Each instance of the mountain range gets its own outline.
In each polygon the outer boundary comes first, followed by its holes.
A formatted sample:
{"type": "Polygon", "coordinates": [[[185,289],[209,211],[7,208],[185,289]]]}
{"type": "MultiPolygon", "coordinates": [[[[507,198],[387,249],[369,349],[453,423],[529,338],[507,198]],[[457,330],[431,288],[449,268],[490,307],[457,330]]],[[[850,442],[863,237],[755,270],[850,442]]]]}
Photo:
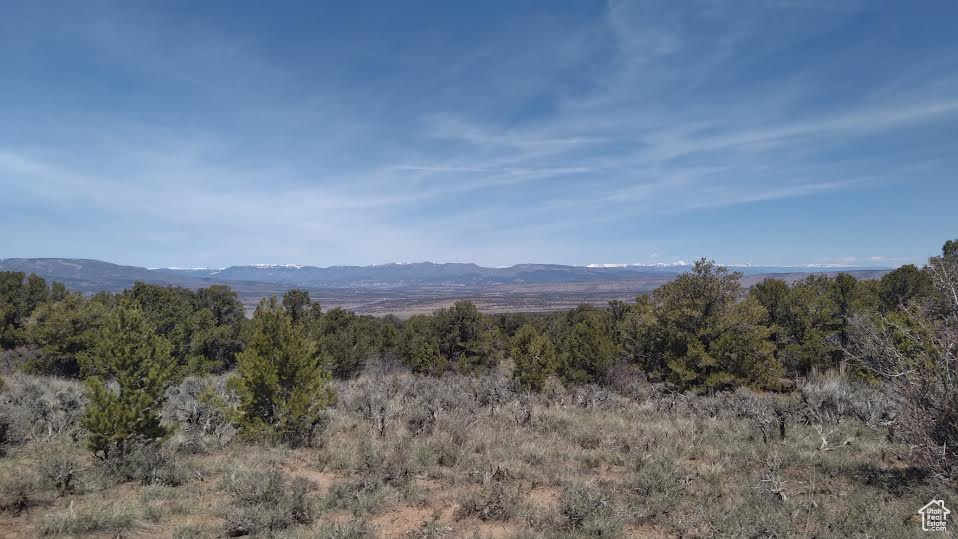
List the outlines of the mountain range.
{"type": "MultiPolygon", "coordinates": [[[[491,268],[469,263],[395,263],[366,266],[340,266],[322,267],[287,264],[263,264],[232,266],[218,269],[204,268],[147,268],[114,264],[97,260],[57,258],[0,258],[0,271],[18,271],[37,274],[47,279],[64,282],[68,287],[85,291],[116,290],[128,287],[137,281],[193,287],[207,286],[211,284],[254,283],[277,285],[287,288],[359,288],[388,289],[412,286],[471,287],[486,285],[514,285],[604,282],[654,278],[667,279],[689,270],[692,265],[683,262],[650,265],[598,264],[583,266],[548,264],[519,264],[507,267],[491,268]]],[[[882,272],[881,268],[860,268],[840,266],[764,266],[742,265],[731,268],[748,276],[846,271],[856,273],[882,272]]]]}

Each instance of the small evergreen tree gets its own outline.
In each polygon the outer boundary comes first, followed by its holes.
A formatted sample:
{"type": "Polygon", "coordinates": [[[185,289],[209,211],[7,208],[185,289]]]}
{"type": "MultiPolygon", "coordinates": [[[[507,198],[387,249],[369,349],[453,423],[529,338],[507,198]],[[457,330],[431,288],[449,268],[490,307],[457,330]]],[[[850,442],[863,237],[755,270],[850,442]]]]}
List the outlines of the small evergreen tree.
{"type": "Polygon", "coordinates": [[[29,308],[27,289],[24,285],[25,274],[21,272],[0,272],[0,350],[13,348],[19,345],[21,341],[21,333],[23,324],[30,312],[29,308]]]}
{"type": "Polygon", "coordinates": [[[617,343],[624,358],[628,361],[641,367],[651,375],[661,376],[664,365],[655,363],[657,356],[652,352],[657,348],[658,338],[656,320],[649,296],[638,296],[635,304],[630,305],[616,326],[617,343]]]}
{"type": "Polygon", "coordinates": [[[609,318],[603,311],[585,311],[577,314],[574,318],[575,322],[565,331],[560,371],[564,380],[570,383],[601,383],[605,381],[608,371],[612,367],[616,357],[616,347],[610,335],[609,318]]]}
{"type": "Polygon", "coordinates": [[[235,361],[235,356],[242,350],[243,344],[241,337],[242,326],[238,324],[217,324],[216,315],[208,308],[204,308],[192,314],[187,325],[190,334],[189,351],[187,358],[186,370],[187,374],[204,375],[202,374],[222,372],[230,367],[235,361]]]}
{"type": "Polygon", "coordinates": [[[438,375],[444,372],[448,367],[448,360],[439,352],[440,344],[433,317],[425,315],[416,315],[404,322],[397,348],[398,358],[414,372],[438,375]]]}
{"type": "Polygon", "coordinates": [[[789,313],[789,298],[790,290],[788,285],[784,280],[773,278],[768,278],[750,288],[749,295],[755,298],[766,310],[764,325],[780,329],[787,324],[789,313]]]}
{"type": "Polygon", "coordinates": [[[52,282],[50,288],[50,300],[55,302],[64,299],[69,293],[66,287],[63,283],[59,282],[52,282]]]}
{"type": "Polygon", "coordinates": [[[398,358],[401,335],[400,329],[401,323],[395,315],[388,315],[383,317],[382,324],[380,328],[380,349],[379,354],[382,359],[391,361],[398,358]]]}
{"type": "Polygon", "coordinates": [[[433,318],[438,332],[440,353],[455,367],[462,371],[468,372],[483,367],[494,366],[498,359],[495,353],[493,329],[471,301],[459,300],[451,308],[438,310],[433,318]]]}
{"type": "Polygon", "coordinates": [[[929,274],[919,269],[914,265],[910,264],[900,267],[882,277],[879,282],[879,292],[883,310],[889,312],[906,304],[917,298],[928,297],[933,293],[933,284],[929,274]]]}
{"type": "Polygon", "coordinates": [[[322,363],[336,378],[345,379],[357,376],[364,368],[368,360],[376,355],[379,347],[378,330],[371,327],[367,320],[340,308],[333,308],[311,322],[312,334],[318,345],[318,352],[322,363]]]}
{"type": "Polygon", "coordinates": [[[31,312],[39,306],[50,300],[50,289],[45,279],[32,273],[27,278],[25,294],[26,294],[27,311],[31,312]]]}
{"type": "Polygon", "coordinates": [[[153,326],[157,334],[168,340],[171,346],[171,354],[175,359],[181,374],[186,374],[189,361],[189,350],[191,335],[189,326],[194,309],[194,293],[185,287],[163,286],[138,282],[130,289],[121,294],[136,301],[149,321],[153,326]]]}
{"type": "Polygon", "coordinates": [[[537,391],[541,390],[549,376],[555,373],[558,366],[558,361],[555,348],[551,340],[542,334],[531,324],[525,324],[517,331],[513,339],[512,355],[515,365],[513,372],[513,378],[520,386],[537,391]]]}
{"type": "Polygon", "coordinates": [[[775,346],[769,339],[772,330],[764,324],[770,314],[755,296],[740,302],[736,301],[741,291],[740,274],[703,259],[696,262],[692,271],[659,288],[654,294],[656,333],[655,363],[665,364],[667,378],[677,387],[701,392],[726,389],[741,385],[762,388],[775,387],[783,371],[780,361],[775,357],[775,346]]]}
{"type": "Polygon", "coordinates": [[[235,363],[235,356],[242,348],[242,334],[246,321],[242,305],[238,300],[236,293],[227,287],[217,285],[195,291],[186,288],[137,283],[122,295],[136,299],[158,334],[169,340],[181,375],[195,374],[199,375],[226,370],[235,363]]]}
{"type": "Polygon", "coordinates": [[[301,289],[291,289],[284,294],[282,300],[282,306],[286,313],[294,323],[304,322],[310,312],[311,302],[308,291],[301,289]]]}
{"type": "Polygon", "coordinates": [[[138,305],[132,302],[125,302],[108,314],[97,333],[91,350],[81,356],[81,367],[87,378],[87,393],[89,402],[81,424],[90,432],[89,448],[105,458],[115,454],[123,454],[137,445],[159,441],[168,434],[168,429],[161,425],[160,412],[166,389],[171,385],[176,369],[175,361],[171,358],[169,342],[158,336],[138,305]]]}
{"type": "Polygon", "coordinates": [[[83,354],[89,352],[97,338],[97,329],[108,311],[107,307],[97,302],[85,300],[82,294],[68,294],[58,301],[43,304],[34,311],[26,327],[26,341],[38,347],[38,355],[23,366],[27,372],[72,377],[78,377],[80,373],[79,357],[83,354]]]}
{"type": "Polygon", "coordinates": [[[252,335],[244,351],[237,355],[237,375],[229,382],[240,398],[238,425],[246,439],[281,442],[296,446],[309,444],[322,417],[322,411],[335,402],[335,395],[330,382],[332,377],[321,365],[313,344],[307,337],[303,325],[295,323],[274,298],[260,302],[253,317],[252,335]]]}
{"type": "Polygon", "coordinates": [[[239,300],[236,292],[226,285],[213,285],[209,287],[199,289],[195,292],[194,301],[197,309],[209,309],[213,315],[216,325],[222,325],[241,326],[245,320],[245,316],[242,304],[239,300]]]}
{"type": "Polygon", "coordinates": [[[786,282],[780,279],[772,278],[768,278],[753,286],[749,292],[749,298],[761,305],[765,309],[764,313],[760,311],[762,323],[769,331],[769,340],[775,345],[775,357],[782,363],[786,346],[790,343],[790,336],[788,331],[791,318],[790,303],[791,290],[786,282]]]}
{"type": "Polygon", "coordinates": [[[811,275],[793,284],[790,290],[785,314],[781,322],[782,328],[779,344],[781,358],[785,366],[794,375],[805,376],[814,369],[823,370],[837,368],[843,353],[834,342],[834,338],[841,326],[840,313],[834,300],[833,285],[829,277],[822,275],[811,275]]]}

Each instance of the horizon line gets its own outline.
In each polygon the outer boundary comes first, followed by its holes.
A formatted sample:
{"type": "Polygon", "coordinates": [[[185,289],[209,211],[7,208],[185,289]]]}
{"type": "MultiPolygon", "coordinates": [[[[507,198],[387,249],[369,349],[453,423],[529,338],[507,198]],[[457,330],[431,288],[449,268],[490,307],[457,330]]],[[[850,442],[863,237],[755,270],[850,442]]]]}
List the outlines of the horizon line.
{"type": "MultiPolygon", "coordinates": [[[[0,262],[15,260],[43,260],[78,261],[83,260],[130,267],[137,267],[151,271],[167,270],[174,271],[209,271],[218,272],[231,268],[282,269],[294,269],[370,268],[392,266],[407,266],[427,264],[436,265],[470,265],[485,269],[508,269],[520,266],[560,266],[599,270],[610,270],[634,268],[691,268],[696,263],[680,259],[672,262],[661,262],[611,263],[569,264],[541,262],[522,262],[504,266],[487,266],[474,262],[438,262],[427,260],[412,262],[389,262],[373,264],[335,264],[327,266],[308,264],[276,263],[266,263],[232,264],[227,266],[219,267],[143,266],[90,258],[49,257],[0,257],[0,262]]],[[[885,270],[894,269],[913,262],[907,262],[891,265],[879,265],[836,263],[774,264],[762,263],[723,263],[707,257],[703,257],[695,260],[704,259],[713,262],[718,266],[729,268],[766,268],[858,270],[885,270]]]]}

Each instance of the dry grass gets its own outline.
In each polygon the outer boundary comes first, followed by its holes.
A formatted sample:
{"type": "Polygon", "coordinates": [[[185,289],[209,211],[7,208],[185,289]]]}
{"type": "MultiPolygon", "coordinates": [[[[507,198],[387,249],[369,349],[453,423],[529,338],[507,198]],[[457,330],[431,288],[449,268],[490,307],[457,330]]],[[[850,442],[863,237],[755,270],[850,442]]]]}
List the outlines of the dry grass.
{"type": "MultiPolygon", "coordinates": [[[[674,396],[640,383],[618,384],[619,391],[594,387],[554,388],[541,395],[518,393],[499,375],[474,378],[452,376],[437,380],[397,372],[338,383],[339,402],[330,412],[320,447],[296,450],[239,445],[214,415],[188,418],[189,435],[175,437],[158,457],[140,456],[116,471],[91,458],[68,428],[21,430],[0,461],[0,537],[70,536],[217,537],[247,532],[262,537],[388,537],[771,536],[912,536],[920,530],[915,511],[934,496],[955,505],[958,495],[921,471],[904,465],[909,448],[889,440],[883,399],[876,391],[835,380],[815,381],[793,396],[765,395],[744,391],[710,397],[674,396]],[[785,417],[786,436],[781,440],[779,418],[785,417]]],[[[28,425],[35,410],[50,414],[51,407],[1,408],[20,425],[28,425]]],[[[12,384],[27,383],[37,392],[36,378],[12,378],[12,384]]],[[[199,393],[194,379],[182,399],[199,393]]]]}

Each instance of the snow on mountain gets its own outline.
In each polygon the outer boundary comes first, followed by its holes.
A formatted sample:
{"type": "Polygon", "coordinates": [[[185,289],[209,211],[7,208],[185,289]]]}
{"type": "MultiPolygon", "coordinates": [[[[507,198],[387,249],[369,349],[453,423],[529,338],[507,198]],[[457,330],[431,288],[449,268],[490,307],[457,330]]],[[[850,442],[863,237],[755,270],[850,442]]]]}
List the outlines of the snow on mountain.
{"type": "Polygon", "coordinates": [[[304,265],[292,264],[252,264],[248,266],[259,269],[275,269],[279,268],[290,269],[301,269],[305,267],[304,265]]]}

